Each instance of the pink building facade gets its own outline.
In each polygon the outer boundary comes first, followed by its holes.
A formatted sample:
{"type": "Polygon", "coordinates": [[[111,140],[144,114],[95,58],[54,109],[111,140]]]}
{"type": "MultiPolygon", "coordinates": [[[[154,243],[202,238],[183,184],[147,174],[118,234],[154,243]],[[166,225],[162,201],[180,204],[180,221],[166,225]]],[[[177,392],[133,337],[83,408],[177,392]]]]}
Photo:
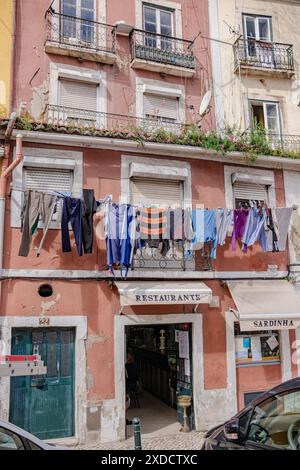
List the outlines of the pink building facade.
{"type": "MultiPolygon", "coordinates": [[[[257,305],[259,287],[265,291],[268,302],[272,303],[270,282],[284,291],[289,269],[288,243],[284,252],[262,252],[257,244],[243,254],[240,246],[232,251],[229,237],[224,246],[218,246],[216,260],[207,260],[207,252],[197,251],[192,264],[161,262],[154,259],[137,263],[125,282],[118,270],[115,279],[106,266],[106,251],[101,213],[94,215],[94,253],[78,257],[71,232],[72,253],[62,253],[59,215],[53,220],[40,256],[35,256],[43,231],[34,237],[28,258],[19,257],[22,194],[34,180],[39,190],[47,188],[71,192],[74,197],[80,197],[83,188],[93,189],[98,201],[111,194],[113,202],[134,202],[136,185],[144,180],[147,200],[151,206],[151,181],[159,194],[153,194],[154,204],[165,196],[168,201],[180,197],[181,204],[194,207],[201,203],[206,209],[235,208],[236,196],[233,175],[248,175],[254,200],[257,182],[268,181],[264,188],[271,208],[291,205],[291,193],[287,192],[287,178],[298,177],[298,163],[261,157],[250,165],[246,155],[236,154],[225,155],[196,147],[119,138],[108,131],[138,125],[151,127],[161,126],[176,133],[183,124],[197,122],[200,101],[211,86],[210,42],[202,37],[209,37],[208,1],[100,0],[54,1],[49,12],[49,1],[22,0],[18,7],[13,101],[15,109],[26,109],[37,125],[19,130],[23,137],[23,162],[15,169],[7,196],[1,300],[1,335],[6,345],[14,354],[36,348],[43,351],[48,369],[46,383],[0,381],[1,417],[8,418],[41,436],[73,439],[77,442],[119,440],[125,438],[125,358],[128,335],[137,338],[138,328],[143,329],[175,328],[180,331],[189,331],[189,391],[192,396],[192,424],[196,430],[204,430],[229,418],[254,395],[299,374],[299,359],[293,359],[300,334],[297,321],[291,328],[262,327],[259,334],[239,331],[239,301],[233,298],[237,288],[243,283],[257,305]],[[173,285],[178,295],[186,285],[211,293],[208,302],[127,305],[122,300],[134,285],[137,289],[154,284],[164,293],[173,285]],[[262,351],[259,358],[239,356],[254,337],[276,340],[274,357],[262,351]],[[103,134],[77,133],[75,127],[92,123],[103,134]],[[57,430],[48,414],[58,416],[63,411],[66,417],[57,430]],[[46,426],[38,421],[38,409],[46,426]],[[43,289],[51,295],[43,297],[43,289]]],[[[210,112],[202,119],[205,129],[215,128],[214,108],[211,104],[210,112]]],[[[263,301],[260,318],[264,318],[263,301]]]]}

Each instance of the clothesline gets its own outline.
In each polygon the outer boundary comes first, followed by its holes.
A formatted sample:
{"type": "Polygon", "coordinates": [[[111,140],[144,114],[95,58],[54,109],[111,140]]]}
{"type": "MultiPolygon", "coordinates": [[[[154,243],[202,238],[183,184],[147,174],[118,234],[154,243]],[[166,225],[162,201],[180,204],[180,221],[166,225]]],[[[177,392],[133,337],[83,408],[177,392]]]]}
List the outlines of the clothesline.
{"type": "MultiPolygon", "coordinates": [[[[18,191],[24,193],[28,191],[34,191],[39,192],[45,194],[57,196],[57,197],[62,199],[66,197],[72,197],[82,199],[82,194],[80,197],[72,195],[72,192],[66,191],[67,192],[53,191],[48,191],[31,188],[24,189],[13,187],[10,188],[14,191],[18,191]]],[[[170,210],[174,209],[174,206],[164,206],[156,204],[155,205],[147,204],[148,205],[142,204],[136,204],[133,206],[140,208],[144,207],[147,208],[161,208],[166,210],[170,210]]],[[[114,202],[111,194],[104,196],[104,198],[95,200],[100,204],[119,204],[114,202]]],[[[256,202],[266,204],[266,202],[261,200],[252,200],[249,202],[256,202]]],[[[294,210],[298,210],[299,206],[294,204],[290,207],[294,210]]],[[[219,207],[210,210],[216,210],[223,209],[223,207],[219,207]]],[[[243,203],[239,203],[239,208],[243,208],[243,203]]],[[[191,206],[187,206],[187,209],[193,207],[191,206]]],[[[209,210],[211,209],[205,208],[202,210],[209,210]]],[[[268,208],[273,208],[271,207],[267,205],[268,208]]],[[[276,208],[280,208],[277,205],[276,208]]],[[[230,210],[235,210],[233,209],[227,209],[230,210]]],[[[250,203],[245,203],[246,205],[250,203]]]]}
{"type": "Polygon", "coordinates": [[[70,225],[73,231],[78,257],[93,252],[93,216],[99,210],[99,206],[104,208],[105,233],[107,266],[113,272],[115,266],[119,266],[121,270],[125,269],[125,278],[138,250],[148,249],[158,249],[164,258],[174,243],[180,244],[185,261],[191,259],[193,251],[199,250],[207,243],[211,244],[210,257],[215,260],[217,253],[217,247],[225,245],[229,237],[231,237],[231,247],[234,252],[239,241],[244,253],[258,241],[263,251],[284,251],[286,247],[286,240],[293,208],[268,208],[266,204],[259,204],[250,200],[250,208],[230,209],[223,208],[211,209],[196,208],[194,209],[149,207],[124,203],[118,204],[112,202],[112,195],[108,195],[96,202],[93,189],[83,189],[81,198],[72,198],[69,192],[32,190],[26,189],[21,212],[21,227],[22,235],[19,256],[28,256],[32,237],[37,231],[39,220],[43,225],[43,235],[38,248],[37,257],[39,255],[53,216],[57,209],[58,199],[62,199],[61,222],[62,252],[71,252],[70,225]]]}

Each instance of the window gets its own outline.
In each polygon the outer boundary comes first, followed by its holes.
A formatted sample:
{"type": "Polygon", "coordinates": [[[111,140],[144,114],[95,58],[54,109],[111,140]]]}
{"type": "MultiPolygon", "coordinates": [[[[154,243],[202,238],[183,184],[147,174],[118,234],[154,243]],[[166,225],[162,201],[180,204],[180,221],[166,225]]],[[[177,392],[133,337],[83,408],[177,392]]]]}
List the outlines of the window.
{"type": "MultiPolygon", "coordinates": [[[[189,163],[162,159],[147,158],[139,156],[122,156],[121,175],[121,200],[139,206],[161,208],[182,208],[191,207],[192,196],[191,191],[191,171],[189,163]]],[[[162,248],[166,245],[159,241],[158,247],[149,244],[137,252],[134,258],[133,267],[140,269],[170,269],[178,270],[187,269],[191,270],[194,269],[194,259],[188,260],[184,259],[182,243],[170,242],[168,250],[164,251],[162,248]]],[[[169,212],[165,217],[168,221],[169,212]]]]}
{"type": "Polygon", "coordinates": [[[143,97],[144,117],[149,118],[150,122],[150,127],[157,127],[159,124],[165,128],[172,130],[176,130],[175,124],[179,122],[179,99],[176,97],[169,97],[167,96],[144,93],[143,97]]]}
{"type": "Polygon", "coordinates": [[[0,450],[25,450],[24,447],[23,443],[20,437],[16,434],[11,431],[8,430],[1,427],[0,428],[0,450]]]}
{"type": "Polygon", "coordinates": [[[244,19],[244,32],[245,38],[250,40],[255,39],[258,41],[272,41],[272,17],[268,17],[251,15],[243,15],[244,19]]]}
{"type": "Polygon", "coordinates": [[[94,126],[97,122],[97,97],[98,85],[94,83],[90,83],[76,80],[72,80],[61,78],[59,80],[59,105],[62,107],[67,109],[61,111],[63,120],[72,125],[90,126],[94,126]]]}
{"type": "MultiPolygon", "coordinates": [[[[46,191],[56,191],[70,193],[75,197],[80,197],[82,190],[82,176],[83,172],[82,163],[82,152],[42,148],[26,148],[22,163],[17,166],[13,174],[13,183],[11,209],[11,227],[20,227],[21,219],[20,219],[23,196],[23,190],[32,189],[46,191]]],[[[49,228],[60,228],[60,204],[58,204],[58,210],[54,216],[49,228]]]]}
{"type": "Polygon", "coordinates": [[[74,39],[74,41],[90,43],[94,41],[95,33],[94,27],[95,15],[95,9],[94,0],[62,0],[62,4],[61,11],[63,15],[67,15],[63,18],[62,25],[62,33],[65,38],[74,39]]]}
{"type": "Polygon", "coordinates": [[[183,189],[181,181],[177,181],[149,178],[131,178],[132,189],[131,196],[132,204],[137,205],[167,207],[182,207],[183,203],[183,189]]]}
{"type": "Polygon", "coordinates": [[[47,119],[50,124],[55,123],[59,123],[59,125],[67,125],[83,127],[96,127],[105,126],[106,122],[107,93],[106,76],[105,72],[62,64],[63,65],[50,63],[50,77],[49,104],[47,110],[47,119]]]}
{"type": "Polygon", "coordinates": [[[248,205],[250,201],[264,202],[268,204],[268,188],[265,184],[261,184],[242,182],[238,182],[238,181],[233,184],[234,200],[236,210],[237,209],[244,205],[248,205]]]}
{"type": "Polygon", "coordinates": [[[274,102],[250,101],[251,121],[253,126],[259,126],[264,129],[270,134],[280,135],[281,130],[280,130],[279,107],[278,103],[274,102]]]}
{"type": "Polygon", "coordinates": [[[253,60],[261,66],[268,67],[274,67],[274,55],[272,41],[272,19],[268,17],[249,15],[244,15],[244,34],[246,42],[245,46],[247,54],[249,60],[253,60]]]}
{"type": "Polygon", "coordinates": [[[28,447],[29,445],[30,450],[42,450],[41,447],[40,447],[36,444],[31,441],[27,441],[28,443],[28,447]]]}
{"type": "Polygon", "coordinates": [[[247,436],[247,440],[262,446],[272,447],[278,449],[300,450],[300,391],[296,390],[282,393],[268,399],[262,403],[255,407],[248,427],[247,436]]]}
{"type": "Polygon", "coordinates": [[[272,363],[280,361],[279,342],[279,335],[277,331],[269,331],[241,332],[238,323],[235,323],[235,348],[236,364],[239,365],[244,364],[252,365],[256,363],[263,364],[268,363],[272,363]]]}
{"type": "MultiPolygon", "coordinates": [[[[23,173],[23,189],[27,190],[31,189],[41,191],[58,191],[63,192],[72,193],[73,181],[73,171],[68,169],[46,168],[29,167],[25,166],[23,173]]],[[[61,205],[59,200],[58,200],[56,212],[54,214],[52,220],[60,222],[61,210],[61,205]]]]}
{"type": "Polygon", "coordinates": [[[255,400],[259,397],[262,396],[263,393],[265,393],[265,389],[264,391],[252,392],[245,392],[244,395],[244,406],[248,406],[251,402],[255,400]]]}
{"type": "Polygon", "coordinates": [[[158,35],[171,37],[174,35],[173,30],[174,30],[173,23],[173,11],[166,9],[162,9],[155,7],[144,5],[143,8],[144,30],[151,34],[145,35],[145,45],[152,48],[156,48],[168,51],[172,49],[172,41],[166,37],[161,37],[158,35]]]}

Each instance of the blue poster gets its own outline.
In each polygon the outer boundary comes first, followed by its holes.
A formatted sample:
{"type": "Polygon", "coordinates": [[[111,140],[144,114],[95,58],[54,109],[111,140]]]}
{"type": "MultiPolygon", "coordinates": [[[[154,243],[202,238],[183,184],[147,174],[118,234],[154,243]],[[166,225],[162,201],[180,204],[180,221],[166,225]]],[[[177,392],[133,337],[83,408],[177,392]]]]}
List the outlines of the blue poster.
{"type": "Polygon", "coordinates": [[[244,337],[243,340],[243,348],[250,348],[250,338],[246,337],[244,337]]]}

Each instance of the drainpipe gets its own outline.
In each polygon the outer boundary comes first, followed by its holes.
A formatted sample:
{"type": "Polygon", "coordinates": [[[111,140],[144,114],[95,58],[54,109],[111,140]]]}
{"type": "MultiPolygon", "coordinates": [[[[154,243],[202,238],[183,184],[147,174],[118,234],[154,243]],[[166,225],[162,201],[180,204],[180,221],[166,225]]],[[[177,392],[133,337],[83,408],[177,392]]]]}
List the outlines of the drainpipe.
{"type": "MultiPolygon", "coordinates": [[[[6,188],[7,178],[22,160],[22,137],[19,133],[16,138],[16,157],[14,161],[8,166],[11,145],[10,144],[10,140],[13,128],[17,117],[17,113],[12,113],[9,120],[5,134],[5,145],[4,156],[2,166],[2,172],[0,178],[0,271],[2,276],[3,262],[3,251],[4,239],[5,217],[6,188]]],[[[0,282],[0,306],[1,304],[1,280],[0,282]]]]}

